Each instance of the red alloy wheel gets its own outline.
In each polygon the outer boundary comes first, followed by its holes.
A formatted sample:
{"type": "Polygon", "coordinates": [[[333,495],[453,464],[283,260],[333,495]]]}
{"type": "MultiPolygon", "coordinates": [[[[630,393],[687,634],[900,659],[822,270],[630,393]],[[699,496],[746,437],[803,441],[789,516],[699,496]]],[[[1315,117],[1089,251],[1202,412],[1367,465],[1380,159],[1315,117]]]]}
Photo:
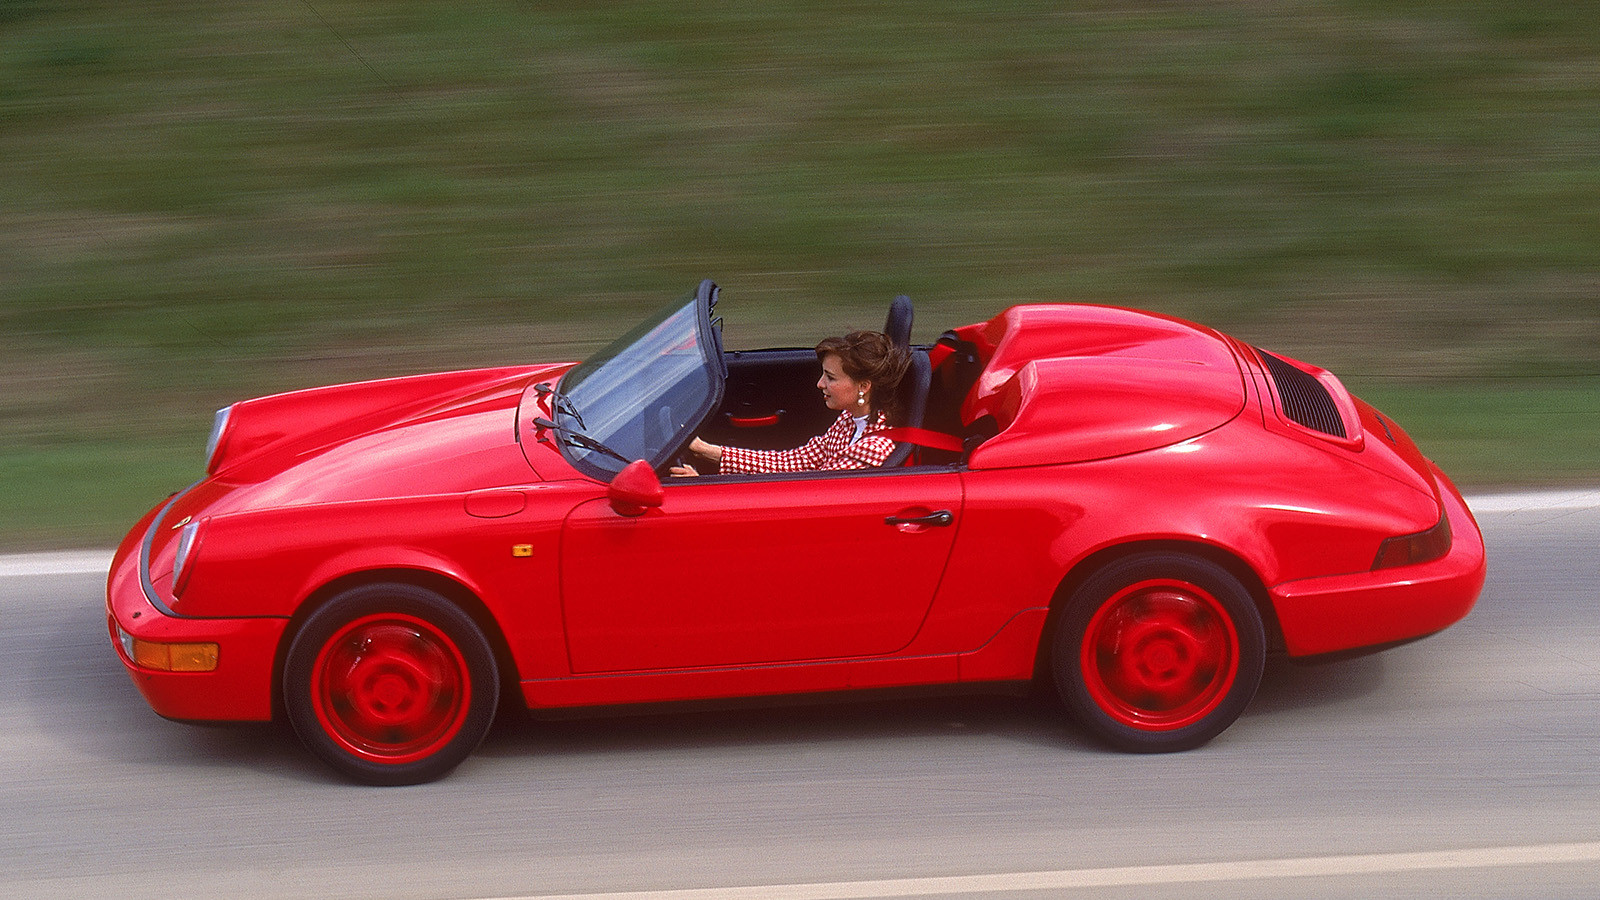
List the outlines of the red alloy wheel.
{"type": "Polygon", "coordinates": [[[1115,559],[1090,574],[1064,602],[1052,633],[1050,663],[1058,691],[1070,715],[1092,735],[1118,750],[1142,753],[1176,752],[1200,747],[1228,728],[1245,710],[1259,687],[1264,670],[1267,643],[1264,618],[1244,580],[1218,562],[1185,553],[1156,550],[1115,559]]]}
{"type": "Polygon", "coordinates": [[[377,763],[399,765],[425,760],[448,745],[461,731],[472,705],[472,680],[466,658],[451,637],[424,619],[400,613],[387,612],[359,617],[340,628],[324,643],[313,664],[311,674],[311,699],[315,714],[325,733],[349,754],[377,763]]]}
{"type": "Polygon", "coordinates": [[[1080,659],[1086,690],[1097,706],[1118,723],[1141,730],[1169,730],[1187,727],[1203,720],[1222,703],[1237,677],[1240,656],[1239,635],[1225,607],[1209,592],[1193,584],[1171,579],[1154,579],[1133,584],[1112,596],[1096,611],[1085,630],[1080,659]]]}
{"type": "Polygon", "coordinates": [[[291,642],[284,661],[283,699],[288,719],[306,748],[348,779],[375,785],[419,784],[444,776],[468,757],[489,732],[499,701],[498,665],[487,636],[468,613],[445,596],[414,584],[372,583],[351,588],[322,604],[305,619],[291,642]]]}

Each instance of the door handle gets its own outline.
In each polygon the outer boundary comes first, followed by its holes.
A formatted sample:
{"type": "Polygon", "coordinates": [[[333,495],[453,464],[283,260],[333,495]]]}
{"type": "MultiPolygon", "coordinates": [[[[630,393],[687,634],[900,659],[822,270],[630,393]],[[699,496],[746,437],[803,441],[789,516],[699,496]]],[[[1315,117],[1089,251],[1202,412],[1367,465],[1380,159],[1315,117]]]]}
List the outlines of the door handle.
{"type": "Polygon", "coordinates": [[[939,510],[923,516],[912,517],[886,516],[884,522],[888,525],[907,525],[945,527],[953,524],[953,514],[947,510],[939,510]]]}

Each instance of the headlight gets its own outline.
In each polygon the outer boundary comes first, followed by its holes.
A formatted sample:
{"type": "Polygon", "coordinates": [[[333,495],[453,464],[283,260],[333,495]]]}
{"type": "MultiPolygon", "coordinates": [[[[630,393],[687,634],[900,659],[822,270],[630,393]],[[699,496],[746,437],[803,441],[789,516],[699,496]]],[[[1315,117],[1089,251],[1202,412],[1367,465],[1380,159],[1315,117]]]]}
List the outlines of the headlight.
{"type": "Polygon", "coordinates": [[[205,458],[208,473],[214,473],[220,460],[219,453],[223,446],[223,440],[233,409],[231,405],[218,410],[215,415],[213,425],[207,442],[205,458]]]}
{"type": "Polygon", "coordinates": [[[194,520],[185,524],[180,534],[173,566],[173,592],[175,596],[180,595],[184,589],[188,572],[188,565],[191,561],[203,520],[194,520]]]}

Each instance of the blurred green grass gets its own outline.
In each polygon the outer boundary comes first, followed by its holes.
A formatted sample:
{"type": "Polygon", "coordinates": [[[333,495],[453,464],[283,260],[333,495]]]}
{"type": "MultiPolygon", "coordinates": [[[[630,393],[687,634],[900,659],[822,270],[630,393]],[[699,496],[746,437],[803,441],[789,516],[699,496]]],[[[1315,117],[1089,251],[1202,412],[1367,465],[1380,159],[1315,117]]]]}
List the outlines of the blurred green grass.
{"type": "Polygon", "coordinates": [[[0,385],[0,547],[104,545],[158,497],[194,478],[211,410],[241,397],[301,386],[421,370],[581,356],[635,316],[709,275],[724,285],[730,345],[813,342],[819,333],[874,324],[896,292],[917,299],[920,340],[1020,301],[1111,302],[1183,315],[1330,368],[1399,420],[1464,485],[1600,481],[1600,2],[988,3],[469,2],[460,4],[255,0],[223,4],[0,1],[0,385]]]}

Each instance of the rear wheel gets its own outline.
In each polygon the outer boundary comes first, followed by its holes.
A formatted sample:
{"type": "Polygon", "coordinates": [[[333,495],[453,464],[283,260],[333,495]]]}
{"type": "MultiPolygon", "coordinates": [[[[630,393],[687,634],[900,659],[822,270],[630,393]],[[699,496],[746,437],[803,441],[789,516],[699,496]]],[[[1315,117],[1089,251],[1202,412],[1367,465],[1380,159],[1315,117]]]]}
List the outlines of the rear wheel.
{"type": "Polygon", "coordinates": [[[1055,635],[1052,658],[1056,686],[1070,712],[1090,732],[1112,746],[1132,752],[1167,752],[1197,748],[1223,731],[1243,712],[1259,686],[1265,659],[1265,636],[1261,617],[1247,590],[1224,568],[1198,557],[1163,553],[1132,556],[1113,563],[1089,578],[1071,597],[1055,635]]]}
{"type": "Polygon", "coordinates": [[[493,653],[481,630],[465,612],[436,593],[410,584],[377,584],[358,587],[339,595],[309,617],[290,646],[285,668],[284,696],[290,722],[306,747],[346,777],[369,784],[412,784],[435,780],[452,770],[479,745],[490,727],[498,703],[499,685],[493,653]]]}

